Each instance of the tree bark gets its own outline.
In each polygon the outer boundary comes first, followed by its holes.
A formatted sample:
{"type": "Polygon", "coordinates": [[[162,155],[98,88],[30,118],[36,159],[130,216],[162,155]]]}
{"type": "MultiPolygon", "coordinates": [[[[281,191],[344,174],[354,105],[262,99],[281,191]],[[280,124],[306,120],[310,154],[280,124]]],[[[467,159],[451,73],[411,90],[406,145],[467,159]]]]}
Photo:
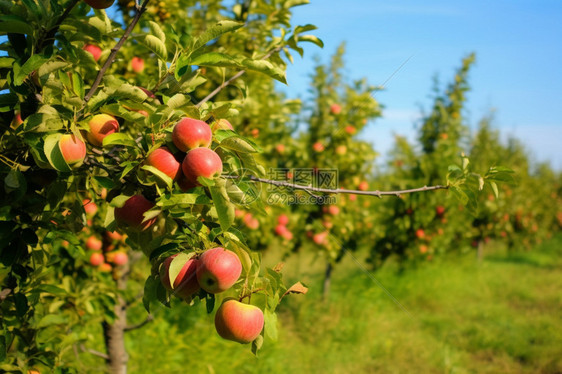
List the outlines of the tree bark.
{"type": "Polygon", "coordinates": [[[331,262],[328,262],[326,266],[324,279],[323,286],[323,291],[322,296],[323,300],[327,300],[328,297],[330,292],[331,280],[331,275],[333,267],[331,262]]]}

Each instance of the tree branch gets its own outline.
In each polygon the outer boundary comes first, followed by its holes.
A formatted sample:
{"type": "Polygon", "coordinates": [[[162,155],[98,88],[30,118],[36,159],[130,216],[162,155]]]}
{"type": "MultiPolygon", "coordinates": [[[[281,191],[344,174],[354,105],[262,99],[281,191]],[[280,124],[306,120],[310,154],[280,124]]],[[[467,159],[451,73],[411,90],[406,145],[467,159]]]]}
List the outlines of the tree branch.
{"type": "MultiPolygon", "coordinates": [[[[285,187],[299,190],[303,190],[310,193],[310,191],[315,192],[331,194],[351,194],[381,197],[392,195],[400,198],[400,195],[428,191],[444,189],[448,189],[450,187],[444,185],[426,186],[410,189],[390,191],[381,191],[377,190],[373,191],[367,191],[347,189],[332,189],[301,185],[283,181],[279,181],[252,176],[247,177],[252,181],[268,184],[280,187],[285,187]]],[[[240,179],[236,176],[223,176],[223,178],[232,179],[240,179]]]]}
{"type": "MultiPolygon", "coordinates": [[[[194,106],[197,108],[211,99],[219,93],[223,89],[229,85],[234,81],[246,73],[246,70],[241,70],[229,79],[221,84],[198,103],[194,106]]],[[[262,57],[261,60],[265,60],[275,53],[281,50],[281,46],[275,48],[262,57]]]]}
{"type": "Polygon", "coordinates": [[[108,358],[110,357],[106,354],[102,352],[97,351],[92,349],[87,348],[82,344],[81,343],[80,348],[83,352],[86,352],[92,354],[92,355],[100,357],[106,360],[110,359],[108,358]]]}
{"type": "Polygon", "coordinates": [[[138,324],[129,326],[126,326],[124,330],[126,332],[141,328],[152,321],[153,321],[154,317],[152,315],[148,315],[144,321],[138,324]]]}
{"type": "Polygon", "coordinates": [[[84,99],[84,105],[89,101],[94,94],[100,83],[105,73],[115,58],[117,53],[127,39],[138,22],[143,13],[146,11],[146,6],[150,0],[144,0],[141,6],[137,8],[137,12],[121,38],[117,43],[111,50],[111,52],[104,64],[100,70],[92,86],[85,96],[84,99]]]}
{"type": "Polygon", "coordinates": [[[67,18],[70,13],[79,1],[80,0],[72,0],[67,7],[63,13],[56,22],[54,26],[50,29],[44,35],[37,43],[37,51],[41,51],[43,48],[45,43],[49,42],[54,39],[54,37],[63,21],[67,18]]]}

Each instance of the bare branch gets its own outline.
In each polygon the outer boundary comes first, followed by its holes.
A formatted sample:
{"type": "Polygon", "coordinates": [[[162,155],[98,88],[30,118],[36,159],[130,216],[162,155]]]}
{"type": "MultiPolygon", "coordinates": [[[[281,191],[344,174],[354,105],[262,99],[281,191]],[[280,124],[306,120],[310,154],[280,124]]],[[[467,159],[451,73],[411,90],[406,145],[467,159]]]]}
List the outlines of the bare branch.
{"type": "Polygon", "coordinates": [[[153,321],[154,317],[152,315],[148,315],[144,321],[138,324],[130,326],[126,326],[124,329],[125,333],[126,332],[141,328],[152,321],[153,321]]]}
{"type": "Polygon", "coordinates": [[[100,352],[96,350],[90,349],[81,344],[80,347],[80,349],[84,352],[89,353],[95,356],[100,357],[106,360],[110,359],[108,358],[110,357],[106,354],[102,352],[100,352]]]}
{"type": "Polygon", "coordinates": [[[84,98],[85,105],[91,98],[95,93],[105,73],[112,63],[115,58],[117,53],[122,46],[130,35],[134,27],[135,27],[143,13],[146,11],[146,6],[150,0],[144,0],[141,6],[137,10],[135,15],[131,22],[128,26],[123,35],[117,43],[111,50],[111,52],[104,64],[100,70],[92,86],[84,98]]]}
{"type": "MultiPolygon", "coordinates": [[[[218,94],[220,91],[229,85],[234,81],[246,73],[246,70],[241,70],[229,79],[221,84],[198,103],[195,106],[198,108],[218,94]]],[[[273,54],[281,50],[282,47],[276,47],[261,58],[262,61],[268,58],[273,54]]]]}
{"type": "MultiPolygon", "coordinates": [[[[379,197],[392,195],[398,197],[404,194],[406,194],[436,190],[447,189],[450,187],[444,185],[426,186],[410,189],[390,191],[382,191],[378,190],[372,191],[367,191],[347,189],[332,189],[301,185],[283,181],[279,181],[262,178],[254,176],[247,177],[252,181],[274,185],[280,187],[285,187],[308,192],[315,192],[331,194],[353,194],[379,197]]],[[[234,176],[223,176],[223,178],[232,179],[237,179],[240,177],[234,176]]]]}

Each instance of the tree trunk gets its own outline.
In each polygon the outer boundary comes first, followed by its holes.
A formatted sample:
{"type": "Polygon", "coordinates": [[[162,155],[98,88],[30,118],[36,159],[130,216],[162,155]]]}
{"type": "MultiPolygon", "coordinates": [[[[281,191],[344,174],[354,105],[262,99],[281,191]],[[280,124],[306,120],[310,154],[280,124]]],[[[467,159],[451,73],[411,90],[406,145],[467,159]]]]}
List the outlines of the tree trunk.
{"type": "Polygon", "coordinates": [[[103,323],[104,338],[108,357],[106,363],[108,371],[112,374],[127,374],[128,355],[125,346],[125,332],[127,325],[127,304],[120,291],[125,290],[130,270],[130,260],[129,263],[114,269],[114,275],[117,287],[118,293],[114,310],[116,318],[113,324],[103,323]]]}
{"type": "Polygon", "coordinates": [[[323,285],[323,292],[322,296],[323,300],[327,300],[328,296],[329,296],[331,283],[332,263],[328,262],[326,266],[325,275],[323,285]]]}

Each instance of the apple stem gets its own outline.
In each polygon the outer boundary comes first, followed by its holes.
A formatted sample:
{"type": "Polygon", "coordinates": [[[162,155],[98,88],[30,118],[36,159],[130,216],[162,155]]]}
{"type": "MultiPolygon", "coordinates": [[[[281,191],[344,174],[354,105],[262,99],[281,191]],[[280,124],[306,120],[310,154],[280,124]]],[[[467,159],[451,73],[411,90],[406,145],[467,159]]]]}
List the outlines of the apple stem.
{"type": "MultiPolygon", "coordinates": [[[[449,189],[449,186],[444,185],[426,186],[410,189],[387,191],[381,191],[379,190],[369,191],[346,189],[332,189],[309,186],[301,185],[284,181],[272,180],[251,175],[247,178],[252,181],[268,184],[280,187],[286,187],[299,190],[302,190],[308,193],[317,192],[331,194],[350,194],[371,196],[375,196],[380,198],[383,196],[392,196],[401,197],[401,195],[406,194],[444,189],[445,190],[449,189]]],[[[223,178],[230,179],[240,179],[240,176],[223,176],[223,178]]],[[[312,195],[317,197],[316,195],[312,195]]]]}
{"type": "Polygon", "coordinates": [[[135,15],[131,22],[128,26],[123,35],[117,43],[111,50],[111,52],[104,64],[98,73],[95,80],[90,89],[87,93],[84,98],[84,107],[87,103],[95,93],[105,73],[114,60],[119,50],[130,35],[133,29],[136,25],[140,19],[142,15],[146,10],[147,3],[151,0],[145,0],[140,7],[136,9],[135,15]]]}

